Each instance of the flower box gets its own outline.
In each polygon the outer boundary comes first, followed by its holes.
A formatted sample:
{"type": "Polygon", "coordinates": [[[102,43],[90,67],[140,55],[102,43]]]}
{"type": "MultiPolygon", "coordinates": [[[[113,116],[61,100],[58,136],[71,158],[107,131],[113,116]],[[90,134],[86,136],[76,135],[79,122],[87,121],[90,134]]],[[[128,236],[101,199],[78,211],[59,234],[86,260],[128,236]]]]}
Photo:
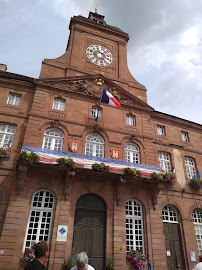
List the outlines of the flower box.
{"type": "Polygon", "coordinates": [[[24,151],[23,150],[19,156],[18,162],[21,163],[25,164],[29,164],[38,163],[40,159],[39,160],[39,156],[36,153],[32,152],[30,154],[24,151]]]}
{"type": "Polygon", "coordinates": [[[92,169],[99,174],[103,172],[108,172],[109,170],[109,166],[107,166],[103,163],[98,164],[96,163],[92,165],[92,169]]]}

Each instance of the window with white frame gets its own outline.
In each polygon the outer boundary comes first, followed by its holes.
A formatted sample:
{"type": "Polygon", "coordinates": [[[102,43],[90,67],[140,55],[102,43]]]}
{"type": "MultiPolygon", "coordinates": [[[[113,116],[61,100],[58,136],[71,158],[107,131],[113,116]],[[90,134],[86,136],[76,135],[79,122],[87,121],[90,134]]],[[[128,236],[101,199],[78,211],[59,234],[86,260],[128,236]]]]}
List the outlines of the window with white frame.
{"type": "Polygon", "coordinates": [[[86,155],[101,157],[104,157],[104,148],[105,144],[104,140],[100,135],[92,133],[92,134],[87,135],[86,139],[85,152],[86,155]]]}
{"type": "Polygon", "coordinates": [[[169,172],[171,171],[171,167],[170,154],[165,152],[158,152],[158,157],[159,165],[165,172],[169,172]]]}
{"type": "Polygon", "coordinates": [[[23,249],[31,247],[35,243],[36,243],[40,241],[49,241],[50,236],[52,219],[53,215],[54,203],[54,195],[50,192],[45,190],[41,190],[34,193],[32,200],[29,218],[26,233],[24,245],[23,249]]]}
{"type": "Polygon", "coordinates": [[[160,125],[157,125],[157,134],[161,136],[165,136],[165,127],[160,125]]]}
{"type": "Polygon", "coordinates": [[[10,92],[7,100],[7,104],[19,106],[17,105],[20,105],[21,97],[22,95],[11,93],[10,92]]]}
{"type": "Polygon", "coordinates": [[[130,200],[126,202],[125,211],[126,209],[126,240],[127,254],[131,249],[138,250],[142,250],[143,254],[144,252],[144,242],[143,227],[143,223],[142,206],[136,201],[134,200],[130,200]]]}
{"type": "Polygon", "coordinates": [[[163,222],[172,223],[178,223],[178,219],[176,211],[174,208],[168,205],[166,205],[162,210],[162,214],[163,222]]]}
{"type": "Polygon", "coordinates": [[[52,110],[53,109],[63,111],[65,110],[65,102],[66,104],[65,100],[60,99],[56,98],[55,98],[53,102],[52,110]]]}
{"type": "Polygon", "coordinates": [[[49,129],[45,131],[44,137],[43,144],[42,148],[47,149],[53,150],[62,151],[63,142],[64,136],[63,132],[57,129],[49,129]]]}
{"type": "Polygon", "coordinates": [[[130,115],[127,115],[126,117],[126,121],[127,125],[134,126],[135,126],[135,117],[130,115]]]}
{"type": "Polygon", "coordinates": [[[13,141],[15,132],[16,130],[16,126],[14,125],[4,123],[0,123],[0,148],[3,147],[3,149],[8,149],[11,145],[13,141]]]}
{"type": "Polygon", "coordinates": [[[202,210],[196,209],[194,209],[192,213],[194,228],[196,239],[198,250],[198,254],[201,255],[202,253],[202,210]]]}
{"type": "Polygon", "coordinates": [[[192,179],[194,175],[195,177],[196,175],[196,171],[195,162],[193,158],[188,157],[184,157],[185,166],[186,172],[188,179],[192,179]]]}
{"type": "Polygon", "coordinates": [[[125,146],[125,160],[129,162],[136,163],[140,163],[140,154],[139,147],[137,145],[129,143],[128,142],[125,146]]]}
{"type": "Polygon", "coordinates": [[[181,131],[181,135],[182,141],[187,142],[189,141],[188,134],[188,132],[181,131]]]}
{"type": "Polygon", "coordinates": [[[92,109],[91,116],[94,118],[100,118],[98,119],[102,118],[102,110],[99,108],[97,108],[93,107],[92,109]]]}

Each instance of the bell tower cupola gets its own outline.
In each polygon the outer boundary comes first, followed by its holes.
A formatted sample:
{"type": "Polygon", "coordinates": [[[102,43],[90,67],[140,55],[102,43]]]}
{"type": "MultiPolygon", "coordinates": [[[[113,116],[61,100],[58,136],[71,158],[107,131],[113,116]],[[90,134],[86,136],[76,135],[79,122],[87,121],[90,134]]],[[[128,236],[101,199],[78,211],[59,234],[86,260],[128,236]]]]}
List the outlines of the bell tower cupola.
{"type": "Polygon", "coordinates": [[[88,19],[92,20],[99,24],[106,25],[106,23],[104,19],[106,17],[97,13],[97,8],[95,8],[95,12],[93,13],[94,12],[89,12],[89,14],[88,19]]]}

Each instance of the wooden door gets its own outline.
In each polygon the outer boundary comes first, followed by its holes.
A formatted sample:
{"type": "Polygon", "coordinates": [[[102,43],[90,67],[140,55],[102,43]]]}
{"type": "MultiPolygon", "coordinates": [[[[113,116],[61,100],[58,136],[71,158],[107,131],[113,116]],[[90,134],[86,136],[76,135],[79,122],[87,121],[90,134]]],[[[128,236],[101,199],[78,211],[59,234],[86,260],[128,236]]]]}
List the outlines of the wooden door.
{"type": "Polygon", "coordinates": [[[183,257],[181,240],[179,230],[179,224],[175,223],[164,223],[164,229],[166,248],[167,260],[168,270],[183,270],[184,268],[184,262],[183,257]]]}
{"type": "Polygon", "coordinates": [[[73,244],[72,249],[78,253],[84,251],[86,252],[89,258],[89,264],[93,266],[97,270],[104,270],[105,256],[105,207],[99,208],[96,202],[97,199],[100,200],[100,198],[93,194],[89,194],[84,198],[81,197],[78,201],[75,215],[74,230],[73,244]],[[88,198],[90,202],[87,202],[86,198],[88,198]],[[93,198],[93,203],[91,202],[93,198]]]}

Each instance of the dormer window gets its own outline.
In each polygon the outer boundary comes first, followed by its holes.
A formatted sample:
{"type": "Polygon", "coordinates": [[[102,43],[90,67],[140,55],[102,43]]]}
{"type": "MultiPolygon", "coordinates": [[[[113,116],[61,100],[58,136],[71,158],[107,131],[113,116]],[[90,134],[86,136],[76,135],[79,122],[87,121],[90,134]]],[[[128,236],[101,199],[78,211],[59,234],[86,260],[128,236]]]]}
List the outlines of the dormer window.
{"type": "Polygon", "coordinates": [[[161,136],[165,136],[165,127],[160,125],[157,125],[157,134],[161,136]]]}
{"type": "Polygon", "coordinates": [[[92,109],[91,116],[94,118],[98,118],[96,119],[100,118],[98,119],[102,118],[102,110],[99,108],[97,108],[93,107],[92,109]]]}
{"type": "Polygon", "coordinates": [[[52,109],[63,111],[65,110],[65,100],[60,99],[56,98],[55,98],[53,102],[53,105],[52,109]]]}

